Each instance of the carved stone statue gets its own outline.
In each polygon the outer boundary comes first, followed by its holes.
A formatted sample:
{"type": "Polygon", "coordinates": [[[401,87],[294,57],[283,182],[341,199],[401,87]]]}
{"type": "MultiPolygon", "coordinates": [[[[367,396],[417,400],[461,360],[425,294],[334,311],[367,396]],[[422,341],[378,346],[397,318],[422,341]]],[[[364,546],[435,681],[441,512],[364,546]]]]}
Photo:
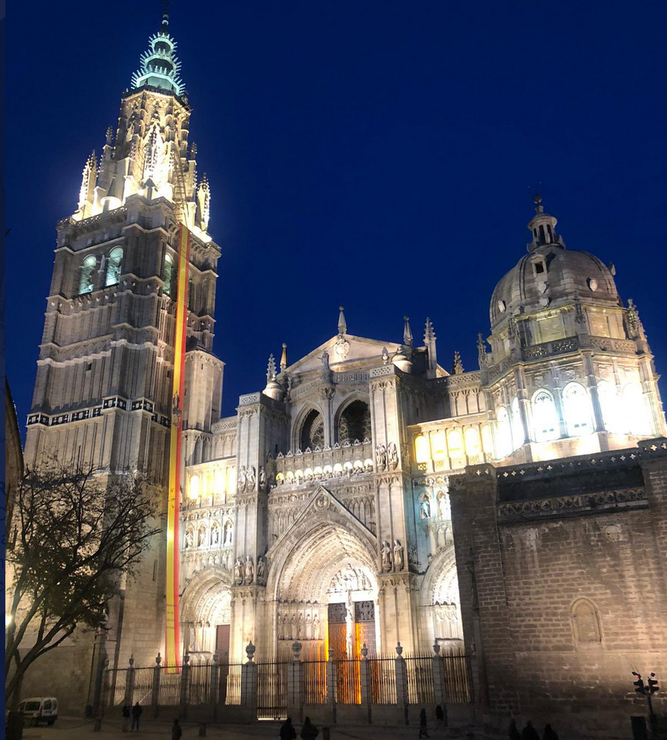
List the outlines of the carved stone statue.
{"type": "Polygon", "coordinates": [[[395,540],[394,545],[394,566],[395,570],[400,571],[404,570],[404,548],[399,540],[395,540]]]}
{"type": "Polygon", "coordinates": [[[238,490],[241,492],[245,492],[247,484],[247,479],[246,470],[245,466],[241,466],[238,476],[238,490]]]}
{"type": "Polygon", "coordinates": [[[430,518],[431,514],[431,511],[429,499],[427,497],[423,497],[421,504],[421,518],[424,519],[430,518]]]}
{"type": "Polygon", "coordinates": [[[256,471],[253,466],[248,467],[246,472],[247,478],[248,490],[252,492],[255,488],[256,476],[256,471]]]}
{"type": "Polygon", "coordinates": [[[190,549],[194,547],[194,538],[192,529],[187,529],[185,535],[185,549],[190,549]]]}
{"type": "Polygon", "coordinates": [[[296,636],[298,640],[304,636],[304,622],[303,613],[300,612],[298,617],[297,628],[297,632],[296,636]]]}
{"type": "Polygon", "coordinates": [[[320,635],[320,626],[319,617],[317,612],[314,613],[312,627],[313,639],[319,639],[320,635]]]}
{"type": "Polygon", "coordinates": [[[233,526],[230,522],[226,522],[224,529],[224,546],[231,546],[232,542],[233,532],[233,526]]]}
{"type": "Polygon", "coordinates": [[[329,353],[325,350],[322,355],[321,358],[322,364],[325,369],[329,369],[329,353]]]}
{"type": "Polygon", "coordinates": [[[385,572],[390,572],[392,567],[392,551],[389,542],[385,541],[382,546],[381,550],[382,570],[385,572]]]}
{"type": "Polygon", "coordinates": [[[240,557],[236,559],[234,567],[234,581],[236,585],[242,585],[244,580],[242,559],[240,557]]]}
{"type": "Polygon", "coordinates": [[[215,546],[218,545],[219,541],[219,526],[216,524],[212,527],[211,532],[211,544],[215,546]]]}
{"type": "Polygon", "coordinates": [[[199,528],[198,535],[198,547],[202,548],[206,546],[206,529],[203,525],[199,528]]]}
{"type": "Polygon", "coordinates": [[[376,463],[378,471],[382,472],[386,470],[387,466],[387,452],[386,448],[384,444],[379,444],[376,448],[376,463]]]}
{"type": "Polygon", "coordinates": [[[259,483],[260,489],[264,488],[266,484],[266,475],[265,468],[260,466],[259,471],[259,483]]]}
{"type": "Polygon", "coordinates": [[[252,584],[254,579],[254,568],[252,558],[249,556],[247,556],[244,566],[244,584],[252,584]]]}
{"type": "Polygon", "coordinates": [[[396,444],[392,441],[387,447],[387,455],[388,465],[391,470],[395,470],[398,465],[398,452],[396,444]]]}
{"type": "Polygon", "coordinates": [[[263,556],[259,556],[257,560],[257,581],[259,585],[265,585],[266,573],[266,561],[263,556]]]}

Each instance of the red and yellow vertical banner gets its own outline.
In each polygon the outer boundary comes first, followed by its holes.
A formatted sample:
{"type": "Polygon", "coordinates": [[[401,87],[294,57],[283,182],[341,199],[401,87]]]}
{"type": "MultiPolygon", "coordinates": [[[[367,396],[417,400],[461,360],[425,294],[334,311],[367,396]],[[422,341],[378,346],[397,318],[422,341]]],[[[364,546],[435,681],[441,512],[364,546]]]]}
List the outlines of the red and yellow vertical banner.
{"type": "Polygon", "coordinates": [[[180,671],[179,562],[179,540],[180,485],[182,462],[182,427],[186,344],[190,238],[188,228],[181,224],[179,235],[174,356],[173,378],[172,415],[170,433],[168,511],[167,532],[166,632],[165,667],[167,672],[176,673],[180,671]]]}

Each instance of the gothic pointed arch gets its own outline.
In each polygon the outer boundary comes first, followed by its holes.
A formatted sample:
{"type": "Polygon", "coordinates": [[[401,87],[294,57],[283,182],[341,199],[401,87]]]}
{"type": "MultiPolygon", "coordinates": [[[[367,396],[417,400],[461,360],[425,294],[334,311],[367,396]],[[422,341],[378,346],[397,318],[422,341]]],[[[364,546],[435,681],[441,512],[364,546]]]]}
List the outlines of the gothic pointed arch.
{"type": "Polygon", "coordinates": [[[336,411],[335,420],[336,440],[342,444],[346,442],[352,443],[356,441],[363,442],[365,438],[371,440],[371,419],[369,397],[357,392],[346,398],[336,411]]]}
{"type": "Polygon", "coordinates": [[[324,446],[324,415],[321,408],[314,403],[310,403],[301,410],[294,423],[292,434],[292,448],[295,452],[298,449],[304,451],[308,448],[313,449],[318,441],[320,447],[324,446]]]}

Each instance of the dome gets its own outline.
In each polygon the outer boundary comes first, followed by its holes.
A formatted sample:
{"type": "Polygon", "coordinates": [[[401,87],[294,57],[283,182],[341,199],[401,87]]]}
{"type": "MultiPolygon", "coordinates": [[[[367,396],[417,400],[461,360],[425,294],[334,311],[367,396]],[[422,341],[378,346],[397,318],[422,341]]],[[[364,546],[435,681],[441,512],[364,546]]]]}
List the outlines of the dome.
{"type": "Polygon", "coordinates": [[[490,305],[490,320],[492,332],[510,316],[520,313],[531,313],[571,303],[576,296],[584,303],[594,303],[617,307],[620,302],[613,275],[613,266],[608,266],[589,252],[566,249],[561,238],[555,234],[556,219],[544,213],[537,195],[537,214],[528,225],[534,239],[528,246],[529,253],[520,259],[516,266],[501,279],[494,290],[490,305]]]}

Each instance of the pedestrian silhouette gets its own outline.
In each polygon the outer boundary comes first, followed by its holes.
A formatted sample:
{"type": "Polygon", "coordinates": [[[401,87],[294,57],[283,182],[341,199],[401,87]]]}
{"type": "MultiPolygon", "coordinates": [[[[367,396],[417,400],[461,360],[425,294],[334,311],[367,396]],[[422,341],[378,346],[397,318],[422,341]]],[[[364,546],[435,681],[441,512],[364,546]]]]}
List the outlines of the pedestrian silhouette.
{"type": "Polygon", "coordinates": [[[425,708],[422,708],[420,715],[420,726],[419,733],[418,737],[420,738],[424,737],[428,738],[429,737],[427,729],[427,717],[425,708]]]}
{"type": "Polygon", "coordinates": [[[140,719],[143,710],[138,701],[132,708],[131,712],[132,718],[132,729],[133,731],[136,727],[136,731],[139,731],[140,719]]]}
{"type": "Polygon", "coordinates": [[[526,725],[522,731],[521,736],[521,740],[540,740],[538,733],[533,726],[531,721],[527,721],[526,725]]]}
{"type": "Polygon", "coordinates": [[[545,726],[543,736],[543,740],[559,740],[559,736],[551,726],[548,722],[545,726]]]}
{"type": "Polygon", "coordinates": [[[179,722],[178,718],[176,718],[172,726],[172,740],[180,740],[182,737],[182,729],[179,722]]]}
{"type": "Polygon", "coordinates": [[[521,740],[521,734],[517,726],[515,718],[511,719],[508,731],[508,736],[509,740],[521,740]]]}
{"type": "Polygon", "coordinates": [[[127,704],[123,706],[122,713],[122,732],[128,732],[130,727],[131,707],[127,704]]]}
{"type": "Polygon", "coordinates": [[[447,715],[446,706],[444,708],[440,705],[436,705],[436,719],[439,725],[440,725],[444,728],[448,726],[448,719],[447,715]]]}
{"type": "Polygon", "coordinates": [[[288,717],[283,724],[280,729],[279,735],[281,740],[295,740],[297,736],[296,732],[292,724],[291,718],[288,717]]]}
{"type": "Polygon", "coordinates": [[[301,732],[301,736],[302,740],[313,740],[318,736],[319,732],[317,728],[311,721],[309,717],[307,716],[302,727],[301,732]]]}

